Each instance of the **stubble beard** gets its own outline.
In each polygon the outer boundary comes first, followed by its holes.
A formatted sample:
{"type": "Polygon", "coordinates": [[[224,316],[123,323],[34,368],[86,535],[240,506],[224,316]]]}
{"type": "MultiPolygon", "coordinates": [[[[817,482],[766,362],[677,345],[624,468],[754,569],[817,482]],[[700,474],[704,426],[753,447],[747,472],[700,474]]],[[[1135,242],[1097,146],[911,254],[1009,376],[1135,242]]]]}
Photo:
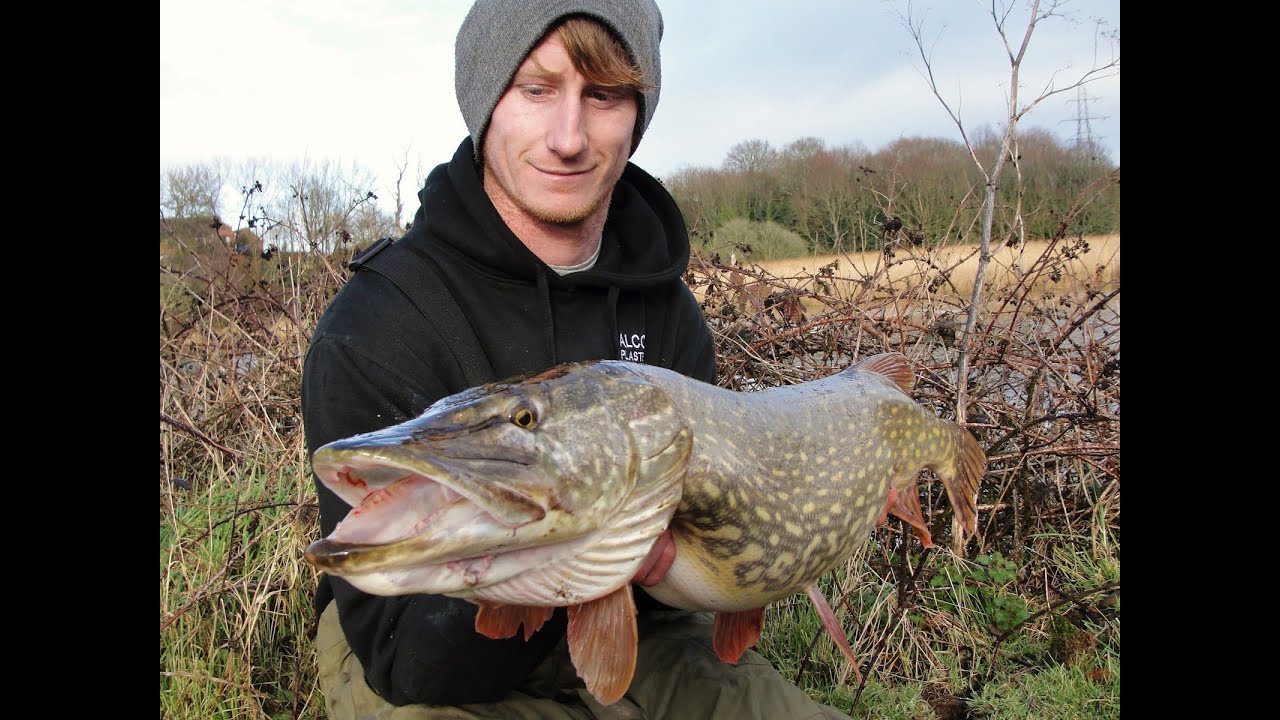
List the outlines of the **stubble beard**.
{"type": "Polygon", "coordinates": [[[494,203],[517,211],[527,218],[539,223],[568,228],[581,225],[595,219],[603,220],[603,215],[607,213],[613,191],[622,174],[612,182],[598,187],[593,194],[579,205],[562,208],[550,207],[532,202],[526,194],[513,192],[499,179],[498,175],[485,166],[482,170],[482,183],[486,192],[494,203]]]}
{"type": "Polygon", "coordinates": [[[545,223],[564,226],[578,225],[594,217],[601,211],[607,212],[612,188],[607,188],[579,206],[562,209],[555,209],[539,207],[526,202],[520,197],[512,198],[522,210],[539,221],[545,223]]]}

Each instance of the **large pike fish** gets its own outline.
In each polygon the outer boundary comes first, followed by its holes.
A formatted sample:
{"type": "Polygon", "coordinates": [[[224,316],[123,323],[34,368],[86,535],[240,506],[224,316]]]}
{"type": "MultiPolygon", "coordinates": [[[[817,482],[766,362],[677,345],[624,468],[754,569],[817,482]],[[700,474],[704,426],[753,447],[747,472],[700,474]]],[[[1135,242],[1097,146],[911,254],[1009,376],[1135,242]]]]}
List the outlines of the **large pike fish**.
{"type": "Polygon", "coordinates": [[[669,528],[676,546],[675,563],[649,594],[675,608],[716,611],[714,645],[720,658],[733,663],[760,635],[766,605],[797,592],[808,592],[829,632],[858,670],[848,641],[815,582],[858,549],[888,512],[907,520],[927,547],[931,542],[914,483],[921,468],[933,469],[946,487],[962,537],[976,533],[976,489],[985,469],[985,455],[970,432],[923,409],[908,396],[914,375],[904,355],[877,355],[822,380],[751,393],[732,392],[658,367],[613,361],[568,364],[531,376],[483,386],[442,399],[412,421],[328,444],[315,452],[311,465],[321,481],[354,508],[329,536],[306,549],[311,564],[375,595],[430,593],[464,598],[477,604],[476,629],[489,637],[531,636],[558,606],[568,607],[570,656],[590,692],[605,705],[622,697],[632,680],[638,643],[631,580],[659,536],[669,528]]]}

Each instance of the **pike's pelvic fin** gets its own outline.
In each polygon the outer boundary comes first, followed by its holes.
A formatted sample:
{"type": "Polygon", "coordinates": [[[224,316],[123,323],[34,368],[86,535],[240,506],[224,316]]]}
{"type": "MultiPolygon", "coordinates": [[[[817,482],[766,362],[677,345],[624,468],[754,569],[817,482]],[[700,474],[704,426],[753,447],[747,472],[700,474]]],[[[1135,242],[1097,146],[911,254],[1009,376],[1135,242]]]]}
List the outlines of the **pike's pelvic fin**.
{"type": "Polygon", "coordinates": [[[522,623],[524,627],[524,640],[528,641],[537,630],[550,618],[554,611],[553,607],[536,607],[498,604],[480,601],[475,621],[475,629],[481,634],[492,639],[501,639],[515,636],[522,623]]]}

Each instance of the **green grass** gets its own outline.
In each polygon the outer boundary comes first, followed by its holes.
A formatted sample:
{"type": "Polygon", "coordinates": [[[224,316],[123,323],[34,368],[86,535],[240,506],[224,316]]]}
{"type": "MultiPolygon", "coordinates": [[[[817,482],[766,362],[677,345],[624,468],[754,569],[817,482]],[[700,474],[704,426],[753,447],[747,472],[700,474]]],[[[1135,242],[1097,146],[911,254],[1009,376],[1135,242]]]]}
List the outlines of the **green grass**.
{"type": "Polygon", "coordinates": [[[1102,648],[1067,665],[1057,664],[1039,668],[1011,668],[1001,671],[970,700],[969,706],[976,717],[994,720],[1108,720],[1120,717],[1120,665],[1118,651],[1102,648]]]}
{"type": "Polygon", "coordinates": [[[1094,604],[1105,596],[1092,590],[1119,582],[1118,545],[1096,547],[1087,536],[1036,536],[1030,546],[1049,548],[1047,553],[1028,552],[1020,563],[995,552],[965,560],[946,551],[915,554],[909,567],[912,573],[924,562],[905,607],[899,593],[900,556],[888,555],[889,565],[877,567],[875,555],[886,532],[881,530],[865,554],[821,581],[864,669],[870,666],[862,692],[846,661],[823,629],[808,599],[797,594],[769,608],[759,650],[786,676],[819,701],[863,718],[960,718],[964,707],[976,717],[1114,718],[1119,716],[1119,599],[1103,613],[1094,604]],[[1053,578],[1060,593],[1082,596],[1079,602],[1045,602],[1042,585],[1024,580],[1033,576],[1053,578]]]}
{"type": "Polygon", "coordinates": [[[177,487],[161,495],[170,512],[162,515],[160,534],[161,592],[161,716],[167,718],[217,718],[288,717],[316,717],[315,708],[322,705],[314,688],[314,653],[309,629],[314,576],[302,561],[301,550],[317,530],[307,511],[298,511],[296,483],[275,479],[265,467],[250,467],[243,473],[195,481],[190,492],[177,487]]]}

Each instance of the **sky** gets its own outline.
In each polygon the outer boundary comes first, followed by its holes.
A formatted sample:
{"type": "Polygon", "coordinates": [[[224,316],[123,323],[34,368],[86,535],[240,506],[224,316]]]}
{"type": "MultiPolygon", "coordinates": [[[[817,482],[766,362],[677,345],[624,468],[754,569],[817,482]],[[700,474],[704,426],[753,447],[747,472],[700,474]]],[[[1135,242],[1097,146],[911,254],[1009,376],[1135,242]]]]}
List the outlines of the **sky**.
{"type": "MultiPolygon", "coordinates": [[[[449,159],[467,133],[454,93],[454,40],[471,0],[160,0],[160,171],[206,161],[328,162],[364,168],[376,178],[379,203],[390,211],[398,164],[409,166],[402,188],[409,216],[417,209],[415,194],[427,172],[449,159]]],[[[830,147],[860,144],[873,152],[901,137],[939,137],[960,141],[959,129],[929,88],[919,51],[902,20],[908,8],[906,0],[658,0],[664,19],[661,96],[655,117],[631,161],[660,178],[686,167],[720,167],[733,144],[759,138],[779,148],[801,137],[817,137],[830,147]]],[[[923,19],[923,35],[940,92],[971,132],[980,127],[1000,128],[1007,108],[1010,79],[1009,59],[987,5],[973,0],[912,2],[911,13],[923,19]]],[[[1066,87],[1119,52],[1119,0],[1070,0],[1035,28],[1021,71],[1019,98],[1024,104],[1051,87],[1066,87]]],[[[1045,99],[1020,120],[1020,127],[1041,127],[1068,143],[1077,136],[1081,114],[1114,163],[1120,163],[1120,80],[1117,68],[1111,76],[1045,99]]],[[[1007,23],[1015,51],[1025,32],[1028,2],[1015,2],[1007,23]]],[[[238,200],[229,196],[222,209],[225,215],[238,200]]]]}

